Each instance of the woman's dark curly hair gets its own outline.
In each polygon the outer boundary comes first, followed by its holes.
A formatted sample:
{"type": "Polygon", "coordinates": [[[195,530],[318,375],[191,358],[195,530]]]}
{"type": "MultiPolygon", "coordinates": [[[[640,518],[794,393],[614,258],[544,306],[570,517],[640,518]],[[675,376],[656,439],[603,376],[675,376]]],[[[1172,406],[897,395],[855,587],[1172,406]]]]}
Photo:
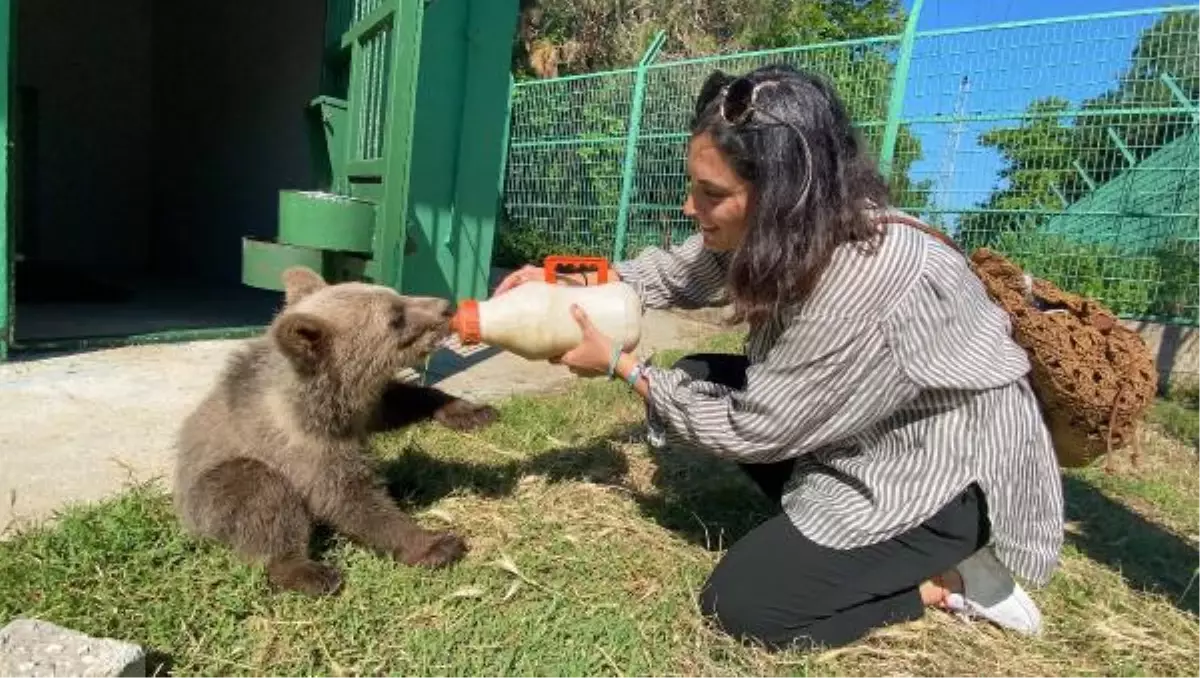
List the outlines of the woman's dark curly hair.
{"type": "Polygon", "coordinates": [[[818,76],[783,65],[762,67],[736,79],[717,70],[707,78],[697,99],[691,134],[708,133],[736,173],[752,185],[748,230],[730,261],[728,287],[737,319],[756,324],[767,320],[783,307],[804,302],[829,263],[836,247],[853,242],[871,250],[876,246],[881,230],[872,223],[867,209],[887,206],[888,188],[853,127],[845,108],[832,86],[818,76]],[[738,79],[759,85],[747,117],[737,120],[739,106],[749,103],[749,83],[741,82],[730,88],[738,79]],[[735,120],[729,123],[721,109],[729,91],[733,93],[724,109],[735,120]]]}

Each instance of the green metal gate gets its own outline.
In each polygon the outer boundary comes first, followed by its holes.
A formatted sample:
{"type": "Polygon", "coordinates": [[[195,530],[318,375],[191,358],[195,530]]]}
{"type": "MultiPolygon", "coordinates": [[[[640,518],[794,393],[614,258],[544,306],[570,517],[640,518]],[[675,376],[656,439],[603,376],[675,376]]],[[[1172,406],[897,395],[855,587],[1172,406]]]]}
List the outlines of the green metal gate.
{"type": "Polygon", "coordinates": [[[306,264],[332,280],[367,279],[410,293],[459,298],[486,294],[497,208],[502,184],[510,89],[509,54],[517,17],[517,0],[330,0],[323,91],[312,103],[315,147],[324,182],[319,191],[283,191],[280,195],[279,232],[274,242],[244,239],[243,281],[252,286],[278,290],[280,273],[289,265],[306,264]]]}

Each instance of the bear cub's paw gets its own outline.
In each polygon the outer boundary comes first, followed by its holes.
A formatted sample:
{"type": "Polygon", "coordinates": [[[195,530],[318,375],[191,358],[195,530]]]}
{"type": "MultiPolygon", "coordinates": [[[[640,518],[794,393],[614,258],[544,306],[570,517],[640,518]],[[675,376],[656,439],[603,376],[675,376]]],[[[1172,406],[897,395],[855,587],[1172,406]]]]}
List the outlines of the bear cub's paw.
{"type": "Polygon", "coordinates": [[[267,565],[268,582],[277,590],[289,590],[312,596],[330,596],[340,592],[343,578],[337,569],[315,561],[298,559],[277,561],[267,565]]]}
{"type": "Polygon", "coordinates": [[[431,532],[425,534],[414,543],[401,548],[396,554],[396,559],[407,565],[434,568],[444,567],[462,559],[468,551],[468,546],[462,538],[450,532],[431,532]]]}
{"type": "Polygon", "coordinates": [[[489,405],[473,403],[465,400],[454,400],[436,412],[435,419],[440,423],[450,429],[458,431],[467,431],[485,427],[495,422],[498,417],[498,411],[489,405]]]}

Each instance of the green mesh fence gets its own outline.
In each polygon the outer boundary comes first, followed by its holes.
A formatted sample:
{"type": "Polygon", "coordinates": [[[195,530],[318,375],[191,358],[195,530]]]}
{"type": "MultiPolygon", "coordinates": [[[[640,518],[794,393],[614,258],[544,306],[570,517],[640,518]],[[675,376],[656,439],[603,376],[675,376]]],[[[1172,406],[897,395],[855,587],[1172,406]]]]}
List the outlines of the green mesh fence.
{"type": "Polygon", "coordinates": [[[650,246],[678,243],[694,230],[680,210],[688,188],[684,160],[692,103],[703,79],[716,68],[736,74],[770,63],[785,63],[822,72],[837,85],[870,149],[890,164],[889,179],[896,204],[948,231],[966,247],[993,247],[1064,288],[1099,298],[1124,317],[1196,324],[1197,317],[1200,210],[1197,101],[1200,91],[1197,8],[1190,6],[921,32],[846,42],[656,63],[652,53],[635,69],[524,83],[515,86],[503,223],[497,253],[499,265],[536,260],[548,253],[598,254],[621,259],[650,246]]]}
{"type": "Polygon", "coordinates": [[[628,132],[635,73],[631,70],[584,77],[538,81],[519,86],[514,91],[505,194],[508,222],[502,225],[500,257],[506,247],[513,249],[512,255],[539,258],[550,252],[611,255],[614,246],[615,226],[622,185],[624,151],[628,132]]]}
{"type": "MultiPolygon", "coordinates": [[[[647,69],[644,109],[636,147],[636,160],[626,239],[621,251],[622,256],[634,255],[648,245],[662,245],[680,241],[694,231],[694,225],[681,214],[681,205],[687,190],[685,163],[688,124],[693,111],[693,101],[705,78],[716,68],[731,73],[740,73],[771,64],[783,63],[824,73],[833,81],[853,111],[872,150],[878,152],[887,115],[887,105],[891,87],[887,75],[899,41],[898,37],[884,38],[787,50],[735,55],[654,65],[647,69]]],[[[607,253],[612,254],[615,243],[611,243],[607,253]]]]}

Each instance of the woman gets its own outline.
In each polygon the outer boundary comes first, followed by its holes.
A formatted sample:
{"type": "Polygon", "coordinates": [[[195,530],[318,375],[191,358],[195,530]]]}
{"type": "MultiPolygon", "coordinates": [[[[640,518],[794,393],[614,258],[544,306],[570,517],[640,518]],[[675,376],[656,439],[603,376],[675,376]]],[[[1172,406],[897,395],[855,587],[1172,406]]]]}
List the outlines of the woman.
{"type": "MultiPolygon", "coordinates": [[[[924,606],[936,606],[1034,635],[1041,630],[1040,612],[1011,575],[1042,586],[1055,568],[1063,537],[1062,493],[1056,460],[1029,380],[1027,356],[1010,338],[1010,326],[959,253],[887,209],[887,187],[863,150],[839,96],[818,77],[776,65],[733,79],[717,72],[707,80],[697,101],[687,159],[691,188],[683,208],[701,232],[670,251],[654,249],[614,267],[619,278],[635,286],[647,307],[695,307],[728,303],[750,329],[744,356],[695,355],[666,370],[642,365],[601,333],[576,309],[584,341],[559,359],[575,372],[624,379],[647,401],[650,420],[670,441],[738,462],[783,511],[732,545],[701,592],[701,606],[726,632],[776,648],[800,643],[836,646],[854,641],[876,627],[920,617],[924,606]]],[[[503,280],[498,293],[544,274],[528,266],[503,280]]]]}

